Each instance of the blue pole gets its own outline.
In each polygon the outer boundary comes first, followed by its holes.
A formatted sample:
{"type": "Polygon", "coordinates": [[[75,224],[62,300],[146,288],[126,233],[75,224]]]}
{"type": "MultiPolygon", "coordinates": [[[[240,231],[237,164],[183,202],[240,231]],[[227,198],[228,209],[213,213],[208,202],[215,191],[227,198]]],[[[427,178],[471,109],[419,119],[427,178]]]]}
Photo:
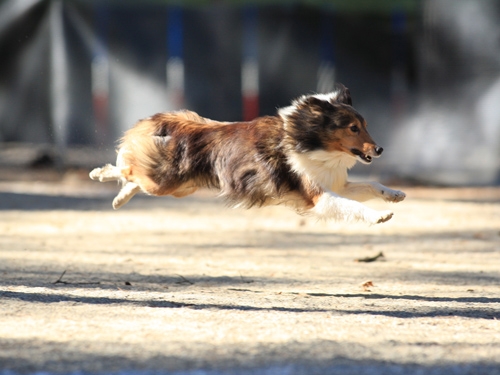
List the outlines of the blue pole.
{"type": "Polygon", "coordinates": [[[325,93],[333,91],[336,79],[335,48],[334,36],[333,17],[333,13],[325,11],[322,14],[320,33],[320,61],[317,76],[317,91],[320,93],[325,93]]]}

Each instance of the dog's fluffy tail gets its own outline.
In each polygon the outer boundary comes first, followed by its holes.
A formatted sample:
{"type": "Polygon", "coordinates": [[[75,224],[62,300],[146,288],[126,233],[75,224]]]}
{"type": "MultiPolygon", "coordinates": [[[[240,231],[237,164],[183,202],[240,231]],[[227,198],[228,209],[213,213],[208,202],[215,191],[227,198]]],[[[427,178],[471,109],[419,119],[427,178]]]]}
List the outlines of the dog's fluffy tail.
{"type": "Polygon", "coordinates": [[[102,182],[113,181],[118,181],[122,184],[122,188],[113,201],[113,208],[118,209],[124,205],[136,194],[142,190],[147,193],[154,193],[154,186],[156,185],[149,177],[152,166],[158,161],[154,159],[159,155],[156,140],[156,135],[159,131],[160,124],[152,118],[148,118],[140,121],[132,128],[126,132],[119,142],[116,166],[109,164],[91,171],[89,175],[91,179],[102,182]]]}
{"type": "Polygon", "coordinates": [[[90,172],[90,178],[101,182],[114,181],[120,181],[123,185],[121,190],[113,202],[113,208],[117,209],[126,204],[139,191],[154,195],[163,195],[157,183],[152,180],[153,171],[161,162],[162,153],[160,149],[164,149],[172,138],[164,131],[169,124],[175,124],[180,127],[201,124],[224,125],[228,123],[216,122],[200,116],[193,112],[187,111],[158,114],[140,121],[133,127],[126,132],[119,142],[116,166],[108,164],[101,168],[97,168],[90,172]]]}

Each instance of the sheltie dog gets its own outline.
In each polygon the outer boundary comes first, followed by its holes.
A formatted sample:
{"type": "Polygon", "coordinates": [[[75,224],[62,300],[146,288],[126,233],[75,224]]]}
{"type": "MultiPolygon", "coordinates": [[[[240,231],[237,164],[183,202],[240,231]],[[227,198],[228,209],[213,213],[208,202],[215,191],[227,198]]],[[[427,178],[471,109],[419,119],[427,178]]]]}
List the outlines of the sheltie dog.
{"type": "Polygon", "coordinates": [[[358,161],[367,165],[382,154],[383,149],[374,142],[367,131],[366,120],[353,108],[350,91],[340,84],[335,91],[327,94],[306,95],[294,100],[290,106],[278,110],[276,116],[261,117],[248,122],[219,122],[204,118],[191,111],[160,113],[140,121],[124,135],[119,144],[116,166],[109,164],[90,172],[90,178],[103,182],[115,180],[121,181],[123,186],[113,202],[113,209],[120,208],[139,192],[157,196],[170,195],[183,198],[201,188],[215,189],[233,206],[246,207],[283,204],[291,207],[301,214],[310,214],[320,218],[344,221],[361,221],[371,224],[386,222],[394,215],[391,211],[376,211],[358,202],[380,197],[389,202],[400,202],[406,197],[403,192],[390,189],[376,182],[347,182],[347,171],[358,161]]]}

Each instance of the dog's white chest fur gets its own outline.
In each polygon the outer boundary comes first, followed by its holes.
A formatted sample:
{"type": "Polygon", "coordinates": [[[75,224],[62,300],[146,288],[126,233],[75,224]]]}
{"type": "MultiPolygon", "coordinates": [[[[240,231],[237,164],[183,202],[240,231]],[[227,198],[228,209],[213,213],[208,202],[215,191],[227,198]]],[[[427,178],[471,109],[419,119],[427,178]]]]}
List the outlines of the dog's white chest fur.
{"type": "Polygon", "coordinates": [[[292,152],[288,158],[293,170],[300,175],[306,175],[312,181],[316,183],[325,190],[337,191],[342,190],[347,180],[347,171],[356,164],[357,160],[344,153],[335,151],[331,152],[320,150],[301,153],[292,152]]]}

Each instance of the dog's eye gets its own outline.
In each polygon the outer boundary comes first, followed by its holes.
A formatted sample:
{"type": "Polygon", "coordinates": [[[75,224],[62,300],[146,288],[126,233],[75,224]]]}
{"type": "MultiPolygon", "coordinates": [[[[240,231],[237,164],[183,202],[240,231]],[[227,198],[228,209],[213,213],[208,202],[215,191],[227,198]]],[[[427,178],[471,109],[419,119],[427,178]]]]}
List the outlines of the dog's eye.
{"type": "Polygon", "coordinates": [[[350,127],[350,130],[354,133],[359,133],[360,130],[358,126],[354,125],[350,127]]]}

